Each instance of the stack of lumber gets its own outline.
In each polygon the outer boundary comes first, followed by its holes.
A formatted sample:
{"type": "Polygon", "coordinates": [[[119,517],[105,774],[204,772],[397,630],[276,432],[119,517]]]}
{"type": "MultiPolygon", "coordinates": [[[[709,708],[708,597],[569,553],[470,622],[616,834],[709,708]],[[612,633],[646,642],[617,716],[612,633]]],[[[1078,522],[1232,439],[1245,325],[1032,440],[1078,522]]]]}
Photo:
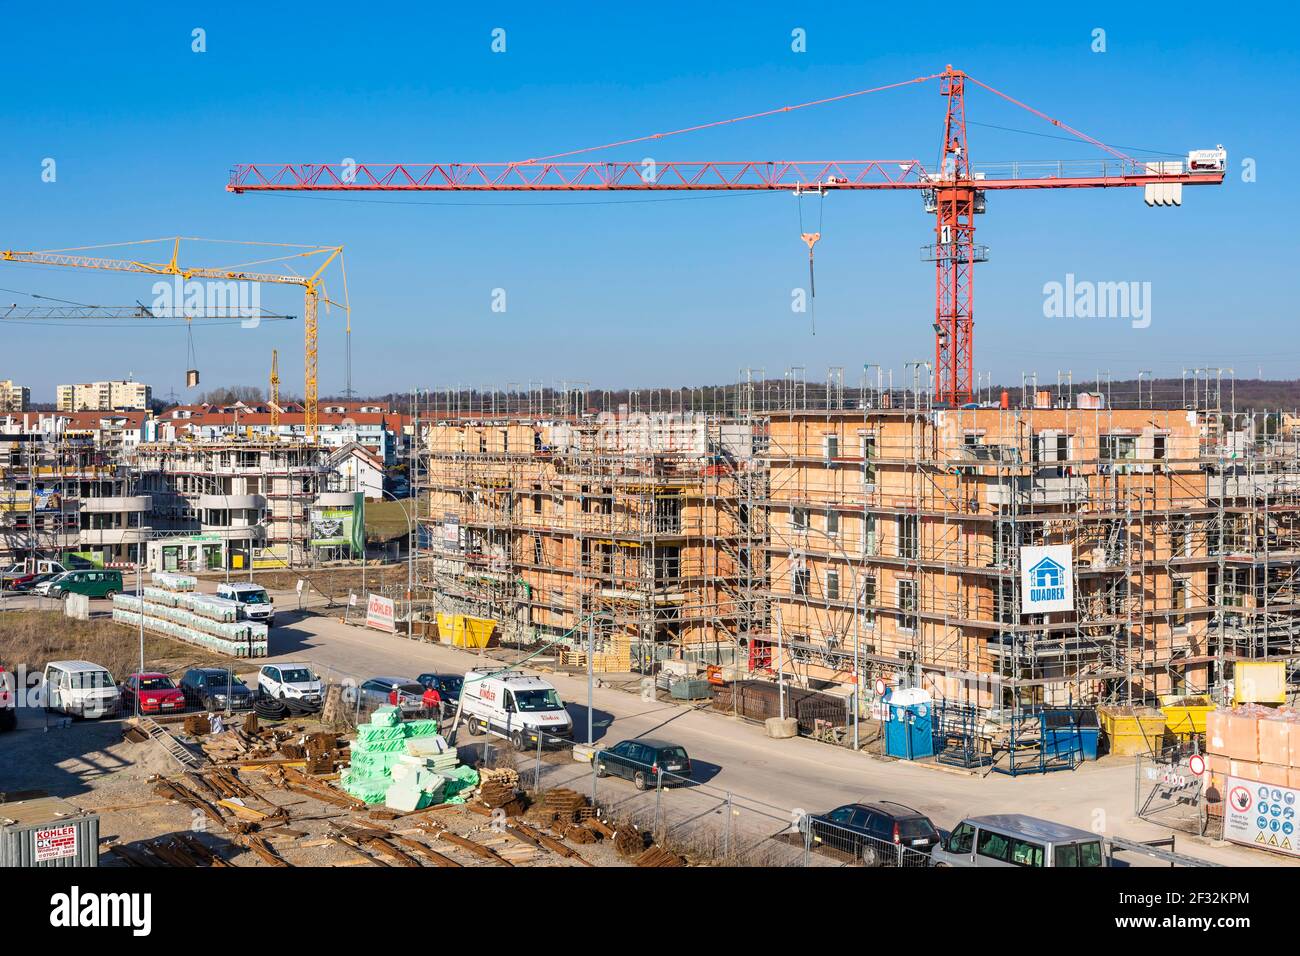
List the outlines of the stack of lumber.
{"type": "Polygon", "coordinates": [[[641,832],[632,824],[620,825],[615,832],[613,840],[616,851],[623,857],[638,857],[645,851],[645,840],[641,832]]]}
{"type": "Polygon", "coordinates": [[[485,769],[480,772],[479,800],[486,806],[494,809],[512,807],[516,802],[519,777],[517,770],[507,768],[501,769],[485,769]]]}

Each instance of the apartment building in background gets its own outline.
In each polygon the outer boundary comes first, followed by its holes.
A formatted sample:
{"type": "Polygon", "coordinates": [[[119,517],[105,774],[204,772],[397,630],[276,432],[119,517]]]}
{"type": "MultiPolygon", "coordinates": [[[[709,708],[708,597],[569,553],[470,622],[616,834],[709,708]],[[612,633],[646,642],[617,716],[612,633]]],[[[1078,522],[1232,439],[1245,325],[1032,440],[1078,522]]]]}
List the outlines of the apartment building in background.
{"type": "Polygon", "coordinates": [[[126,566],[143,554],[144,543],[152,536],[150,497],[139,492],[135,473],[114,454],[98,446],[90,435],[16,429],[10,424],[0,430],[0,565],[7,566],[31,558],[65,559],[74,554],[96,564],[126,566]]]}
{"type": "Polygon", "coordinates": [[[2,380],[0,384],[0,413],[26,411],[30,403],[30,391],[28,387],[15,384],[12,380],[2,380]]]}
{"type": "Polygon", "coordinates": [[[59,412],[148,410],[152,395],[150,386],[133,381],[104,381],[75,384],[62,384],[57,386],[56,407],[59,412]]]}
{"type": "Polygon", "coordinates": [[[328,450],[318,445],[250,439],[141,443],[130,460],[142,490],[152,501],[151,521],[159,538],[192,538],[191,544],[202,544],[203,567],[177,569],[202,570],[288,567],[359,556],[357,545],[365,512],[354,489],[344,487],[327,462],[328,450]]]}

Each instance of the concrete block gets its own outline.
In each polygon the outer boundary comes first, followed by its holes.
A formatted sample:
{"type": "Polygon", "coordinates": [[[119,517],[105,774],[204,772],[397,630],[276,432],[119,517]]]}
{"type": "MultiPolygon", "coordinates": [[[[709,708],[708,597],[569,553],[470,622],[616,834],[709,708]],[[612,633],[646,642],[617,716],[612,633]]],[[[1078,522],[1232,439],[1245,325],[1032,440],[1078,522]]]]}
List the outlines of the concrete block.
{"type": "Polygon", "coordinates": [[[769,737],[776,739],[788,739],[798,736],[798,721],[794,718],[785,718],[773,717],[765,720],[765,728],[769,737]]]}

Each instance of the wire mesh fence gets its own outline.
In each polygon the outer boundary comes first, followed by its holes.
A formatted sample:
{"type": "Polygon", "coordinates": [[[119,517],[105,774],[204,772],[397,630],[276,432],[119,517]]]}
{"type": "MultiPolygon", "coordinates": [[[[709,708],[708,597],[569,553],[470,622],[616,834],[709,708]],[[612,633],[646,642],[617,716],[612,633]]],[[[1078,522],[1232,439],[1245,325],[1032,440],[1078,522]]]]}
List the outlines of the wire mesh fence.
{"type": "Polygon", "coordinates": [[[520,750],[499,737],[486,737],[482,758],[490,766],[504,761],[519,772],[522,786],[536,794],[559,789],[572,790],[590,799],[603,817],[615,825],[630,824],[652,835],[659,844],[687,856],[732,865],[776,867],[827,866],[927,866],[928,853],[819,818],[800,808],[787,808],[697,780],[684,753],[671,746],[641,745],[656,752],[648,755],[622,745],[588,748],[569,739],[544,735],[520,750]],[[667,769],[676,761],[685,762],[680,771],[667,769]]]}

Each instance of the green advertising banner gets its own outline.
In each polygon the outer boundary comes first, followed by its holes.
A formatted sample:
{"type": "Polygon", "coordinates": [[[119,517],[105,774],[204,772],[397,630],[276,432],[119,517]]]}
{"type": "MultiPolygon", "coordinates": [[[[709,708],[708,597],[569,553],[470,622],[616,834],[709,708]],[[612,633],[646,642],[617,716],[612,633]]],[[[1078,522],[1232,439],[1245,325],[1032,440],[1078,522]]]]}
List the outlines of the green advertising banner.
{"type": "Polygon", "coordinates": [[[354,556],[361,554],[364,546],[364,495],[356,492],[352,506],[337,506],[313,508],[310,514],[310,544],[314,547],[348,547],[354,556]]]}

